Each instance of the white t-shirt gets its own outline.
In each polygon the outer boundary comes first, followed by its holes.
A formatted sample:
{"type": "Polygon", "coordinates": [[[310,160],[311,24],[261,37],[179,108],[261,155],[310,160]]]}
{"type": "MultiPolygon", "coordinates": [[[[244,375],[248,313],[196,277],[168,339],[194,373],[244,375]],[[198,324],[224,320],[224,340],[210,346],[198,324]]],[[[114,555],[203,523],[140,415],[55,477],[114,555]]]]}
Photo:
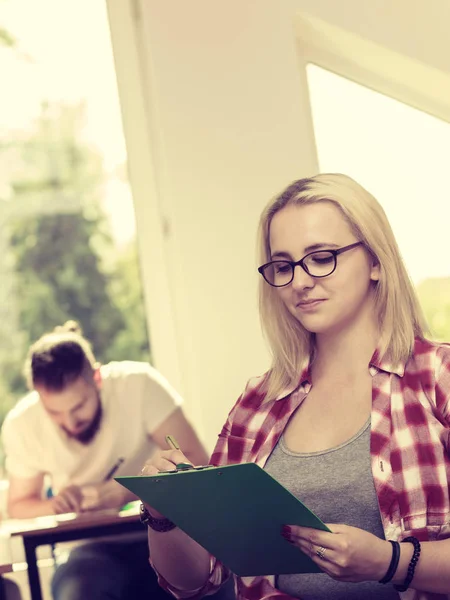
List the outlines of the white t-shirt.
{"type": "Polygon", "coordinates": [[[150,436],[174,410],[182,404],[182,400],[161,374],[146,363],[124,361],[114,362],[101,366],[102,387],[101,396],[103,415],[100,428],[92,442],[85,445],[67,437],[51,419],[43,407],[37,392],[32,392],[19,401],[6,417],[2,430],[3,443],[6,456],[6,470],[12,476],[20,478],[30,478],[41,474],[50,475],[52,488],[56,492],[69,484],[82,485],[101,482],[120,458],[125,460],[114,475],[134,475],[139,473],[145,461],[157,447],[150,436]]]}

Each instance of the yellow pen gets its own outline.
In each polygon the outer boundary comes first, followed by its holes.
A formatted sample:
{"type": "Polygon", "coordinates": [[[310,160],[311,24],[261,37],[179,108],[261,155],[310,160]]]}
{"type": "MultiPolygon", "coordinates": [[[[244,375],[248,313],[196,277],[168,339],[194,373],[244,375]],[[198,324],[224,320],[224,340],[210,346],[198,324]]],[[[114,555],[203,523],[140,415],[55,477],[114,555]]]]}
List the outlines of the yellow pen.
{"type": "MultiPolygon", "coordinates": [[[[170,447],[175,450],[180,450],[180,447],[173,435],[167,435],[165,439],[170,447]]],[[[193,465],[189,463],[180,463],[176,464],[176,469],[179,470],[189,470],[193,468],[193,465]]]]}
{"type": "Polygon", "coordinates": [[[167,435],[165,438],[168,444],[171,448],[176,450],[180,450],[180,446],[172,435],[167,435]]]}
{"type": "MultiPolygon", "coordinates": [[[[176,471],[184,471],[193,469],[194,470],[202,470],[210,467],[213,465],[195,466],[191,465],[193,464],[187,463],[180,463],[176,464],[176,471]]],[[[167,435],[165,438],[167,442],[171,449],[177,450],[181,450],[179,445],[175,438],[171,435],[167,435]]]]}

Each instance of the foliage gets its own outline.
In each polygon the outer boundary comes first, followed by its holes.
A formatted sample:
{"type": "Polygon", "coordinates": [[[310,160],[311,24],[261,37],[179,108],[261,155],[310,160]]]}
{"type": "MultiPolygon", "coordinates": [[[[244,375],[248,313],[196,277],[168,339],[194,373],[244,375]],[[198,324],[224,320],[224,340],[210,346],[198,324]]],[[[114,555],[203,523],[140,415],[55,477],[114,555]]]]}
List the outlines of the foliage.
{"type": "MultiPolygon", "coordinates": [[[[0,157],[2,161],[0,182],[0,316],[0,428],[5,416],[17,399],[26,392],[22,367],[29,345],[43,334],[69,319],[77,319],[91,343],[99,362],[127,359],[149,360],[150,356],[135,243],[121,251],[116,249],[109,233],[108,222],[101,208],[104,178],[102,156],[84,141],[84,107],[44,104],[34,128],[5,135],[0,142],[0,157]]],[[[18,59],[33,62],[32,57],[22,50],[14,35],[0,25],[0,49],[10,52],[18,59]]],[[[0,476],[3,459],[0,446],[0,476]]]]}
{"type": "Polygon", "coordinates": [[[136,244],[133,240],[118,258],[111,286],[111,293],[125,321],[125,327],[117,333],[112,348],[107,354],[108,358],[116,360],[142,360],[151,362],[148,334],[146,323],[145,308],[140,282],[141,278],[136,244]]]}
{"type": "Polygon", "coordinates": [[[450,342],[450,278],[431,278],[422,282],[417,286],[417,290],[422,308],[433,338],[438,341],[450,342]]]}
{"type": "Polygon", "coordinates": [[[4,28],[0,26],[0,45],[11,47],[15,46],[16,42],[15,38],[4,28]]]}
{"type": "Polygon", "coordinates": [[[91,246],[91,240],[96,234],[97,221],[84,218],[82,214],[54,214],[25,219],[16,224],[11,243],[16,258],[17,288],[20,309],[19,322],[21,330],[27,332],[30,343],[43,333],[71,318],[79,321],[87,338],[91,340],[98,358],[102,358],[110,347],[116,334],[125,324],[123,317],[109,294],[109,275],[103,271],[100,258],[91,246]]]}
{"type": "Polygon", "coordinates": [[[6,229],[9,242],[8,253],[12,265],[9,276],[13,278],[14,303],[8,303],[10,310],[9,327],[14,322],[14,329],[8,337],[12,343],[7,353],[0,353],[0,384],[3,388],[0,421],[13,402],[26,391],[21,369],[29,345],[43,334],[69,319],[78,320],[99,361],[127,359],[149,360],[149,353],[144,310],[142,304],[136,249],[127,248],[123,256],[117,251],[109,234],[107,221],[101,209],[103,174],[101,158],[95,149],[82,142],[83,107],[53,106],[45,105],[33,131],[25,138],[14,140],[12,155],[11,144],[3,147],[3,153],[9,152],[14,159],[6,162],[10,167],[9,180],[12,194],[6,229]]]}

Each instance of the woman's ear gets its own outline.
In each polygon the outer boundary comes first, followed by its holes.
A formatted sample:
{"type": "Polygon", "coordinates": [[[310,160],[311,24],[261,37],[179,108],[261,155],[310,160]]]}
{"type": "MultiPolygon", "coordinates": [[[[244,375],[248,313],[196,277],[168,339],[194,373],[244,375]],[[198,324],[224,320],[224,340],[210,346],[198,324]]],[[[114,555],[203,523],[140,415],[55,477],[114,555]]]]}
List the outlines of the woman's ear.
{"type": "Polygon", "coordinates": [[[373,281],[379,281],[380,277],[380,270],[381,272],[380,264],[376,258],[372,258],[372,265],[370,275],[370,279],[373,281]]]}

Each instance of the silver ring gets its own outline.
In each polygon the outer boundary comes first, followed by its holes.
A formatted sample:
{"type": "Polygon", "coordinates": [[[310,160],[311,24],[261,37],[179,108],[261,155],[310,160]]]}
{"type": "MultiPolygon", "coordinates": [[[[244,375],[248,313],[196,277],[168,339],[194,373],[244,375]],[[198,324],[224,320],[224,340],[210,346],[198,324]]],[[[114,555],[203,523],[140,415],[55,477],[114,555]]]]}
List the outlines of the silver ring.
{"type": "Polygon", "coordinates": [[[326,551],[326,547],[325,549],[322,545],[316,552],[317,556],[321,559],[323,559],[326,551]]]}

